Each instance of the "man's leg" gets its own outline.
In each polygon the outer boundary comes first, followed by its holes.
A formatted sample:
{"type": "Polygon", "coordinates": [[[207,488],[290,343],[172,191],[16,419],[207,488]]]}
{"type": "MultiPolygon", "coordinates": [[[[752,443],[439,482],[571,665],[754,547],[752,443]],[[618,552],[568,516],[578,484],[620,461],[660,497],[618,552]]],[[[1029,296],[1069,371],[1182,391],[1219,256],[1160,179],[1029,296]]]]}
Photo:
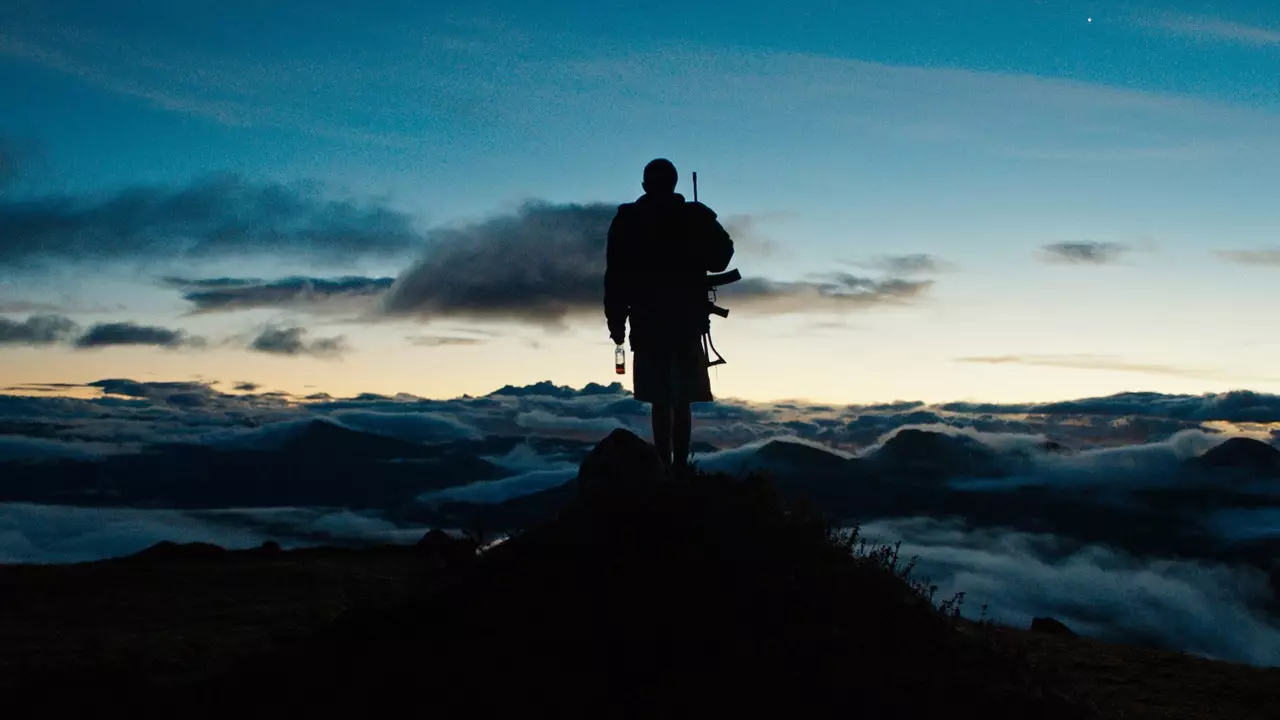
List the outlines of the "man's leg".
{"type": "Polygon", "coordinates": [[[672,442],[673,408],[668,404],[654,402],[652,406],[652,421],[653,443],[665,467],[670,468],[672,464],[672,442]]]}
{"type": "Polygon", "coordinates": [[[672,423],[674,464],[676,468],[687,468],[690,456],[692,420],[691,403],[686,402],[675,405],[672,409],[673,415],[672,423]]]}

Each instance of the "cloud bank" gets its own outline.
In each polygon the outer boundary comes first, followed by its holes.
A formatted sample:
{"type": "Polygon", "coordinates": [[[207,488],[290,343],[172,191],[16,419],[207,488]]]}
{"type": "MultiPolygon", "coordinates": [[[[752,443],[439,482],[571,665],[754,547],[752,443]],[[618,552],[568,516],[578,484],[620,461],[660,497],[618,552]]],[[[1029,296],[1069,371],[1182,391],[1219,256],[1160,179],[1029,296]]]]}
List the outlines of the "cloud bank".
{"type": "Polygon", "coordinates": [[[917,576],[928,576],[938,587],[942,599],[965,591],[965,615],[976,618],[981,605],[986,604],[988,618],[1026,628],[1033,617],[1046,616],[1057,618],[1079,633],[1106,640],[1184,650],[1214,658],[1261,665],[1280,665],[1280,625],[1262,609],[1273,597],[1265,575],[1254,569],[1191,561],[1138,558],[1107,547],[1071,545],[1054,536],[967,527],[958,522],[918,518],[874,522],[863,527],[862,534],[879,542],[902,541],[901,554],[906,557],[918,557],[917,576]]]}
{"type": "Polygon", "coordinates": [[[289,309],[307,311],[364,309],[391,287],[394,278],[377,278],[354,276],[327,278],[296,276],[270,281],[242,278],[211,278],[201,279],[165,278],[165,283],[182,291],[184,300],[191,304],[193,313],[208,313],[258,309],[289,309]]]}
{"type": "Polygon", "coordinates": [[[182,543],[204,542],[235,550],[254,548],[269,540],[286,549],[319,545],[359,546],[375,543],[411,544],[421,538],[427,528],[398,526],[374,513],[358,513],[347,510],[296,508],[196,511],[85,508],[23,504],[0,504],[0,563],[69,563],[86,562],[133,554],[162,541],[182,543]]]}
{"type": "Polygon", "coordinates": [[[302,185],[254,184],[232,175],[203,180],[181,188],[133,187],[102,198],[53,196],[29,200],[0,200],[0,267],[15,269],[61,264],[75,265],[106,262],[149,263],[160,261],[274,255],[300,257],[315,263],[350,263],[353,259],[400,257],[420,246],[423,239],[409,216],[378,205],[323,197],[315,188],[302,185]]]}
{"type": "MultiPolygon", "coordinates": [[[[1184,649],[1220,658],[1260,664],[1280,663],[1273,588],[1262,570],[1270,557],[1262,544],[1280,539],[1275,523],[1280,500],[1280,477],[1196,470],[1189,463],[1240,431],[1222,432],[1234,421],[1254,427],[1253,436],[1269,442],[1268,428],[1280,426],[1280,396],[1243,392],[1197,396],[1132,393],[1043,405],[955,404],[935,406],[909,401],[876,405],[763,404],[721,400],[698,409],[696,459],[713,468],[749,469],[757,456],[776,471],[796,462],[827,466],[814,453],[869,462],[910,430],[929,430],[965,440],[964,448],[989,457],[989,474],[940,481],[908,504],[867,518],[863,534],[882,541],[902,539],[906,556],[919,555],[918,574],[928,575],[944,595],[965,591],[968,617],[987,603],[989,617],[1023,626],[1034,616],[1052,615],[1086,636],[1184,649]],[[755,455],[781,437],[805,447],[794,452],[755,455]],[[1152,547],[1134,533],[1151,538],[1158,520],[1173,536],[1152,547]],[[1158,515],[1141,515],[1147,501],[1164,503],[1158,515]]],[[[503,388],[485,396],[432,399],[405,394],[305,399],[255,391],[242,382],[230,393],[211,381],[148,382],[116,377],[89,384],[103,395],[93,399],[0,395],[0,460],[92,459],[172,442],[257,450],[281,447],[320,417],[345,427],[417,443],[435,443],[502,468],[508,475],[430,492],[419,499],[423,504],[500,502],[568,483],[587,448],[614,427],[645,428],[648,410],[620,385],[570,388],[547,383],[503,388]]],[[[374,514],[291,508],[209,513],[0,506],[0,557],[20,561],[73,561],[137,551],[159,540],[215,542],[230,547],[249,547],[271,538],[287,543],[385,541],[419,537],[422,531],[374,514]]]]}

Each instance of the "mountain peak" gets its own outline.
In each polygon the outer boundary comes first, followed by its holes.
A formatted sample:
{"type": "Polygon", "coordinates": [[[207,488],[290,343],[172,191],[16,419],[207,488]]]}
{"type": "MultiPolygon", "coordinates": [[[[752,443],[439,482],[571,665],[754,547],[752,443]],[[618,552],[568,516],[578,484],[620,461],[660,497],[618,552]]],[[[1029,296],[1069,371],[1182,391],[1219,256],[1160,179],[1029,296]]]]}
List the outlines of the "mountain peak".
{"type": "Polygon", "coordinates": [[[896,470],[941,477],[964,476],[994,476],[1002,473],[995,453],[976,439],[962,435],[912,428],[906,428],[897,432],[870,455],[870,459],[876,463],[896,470]]]}
{"type": "Polygon", "coordinates": [[[591,381],[580,390],[569,386],[557,385],[551,381],[545,380],[528,385],[522,386],[507,385],[490,393],[489,396],[528,397],[540,396],[558,398],[569,398],[577,396],[609,395],[626,393],[625,387],[618,381],[605,386],[591,381]]]}
{"type": "Polygon", "coordinates": [[[1269,477],[1280,477],[1280,450],[1266,443],[1246,437],[1233,437],[1206,452],[1197,459],[1201,464],[1215,468],[1234,468],[1269,477]]]}
{"type": "Polygon", "coordinates": [[[292,453],[297,453],[302,457],[336,457],[365,460],[385,460],[428,457],[432,455],[430,449],[422,445],[387,436],[351,429],[329,420],[318,418],[303,425],[294,435],[284,442],[280,449],[292,453]]]}

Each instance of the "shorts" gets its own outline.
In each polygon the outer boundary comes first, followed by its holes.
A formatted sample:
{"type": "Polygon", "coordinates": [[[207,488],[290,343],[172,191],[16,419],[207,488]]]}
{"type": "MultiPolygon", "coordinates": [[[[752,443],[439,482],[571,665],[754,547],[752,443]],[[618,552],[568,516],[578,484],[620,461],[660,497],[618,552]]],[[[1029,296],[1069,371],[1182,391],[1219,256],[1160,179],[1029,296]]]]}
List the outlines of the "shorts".
{"type": "Polygon", "coordinates": [[[633,391],[635,399],[652,404],[677,405],[698,402],[710,402],[714,400],[711,391],[707,355],[699,335],[674,345],[634,351],[633,391]]]}

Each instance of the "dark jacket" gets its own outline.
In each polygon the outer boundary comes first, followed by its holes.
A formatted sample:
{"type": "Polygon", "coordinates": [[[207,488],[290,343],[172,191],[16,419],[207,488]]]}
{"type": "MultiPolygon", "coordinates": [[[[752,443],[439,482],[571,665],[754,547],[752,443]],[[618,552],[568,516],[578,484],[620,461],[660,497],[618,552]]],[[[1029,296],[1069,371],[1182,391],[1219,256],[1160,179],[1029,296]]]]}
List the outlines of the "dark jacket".
{"type": "Polygon", "coordinates": [[[642,351],[701,335],[708,327],[706,273],[725,271],[734,253],[733,241],[718,221],[716,213],[699,202],[687,202],[681,194],[661,195],[646,194],[634,202],[621,205],[609,229],[604,290],[605,313],[611,336],[621,336],[625,332],[627,320],[631,322],[631,349],[642,351]]]}

